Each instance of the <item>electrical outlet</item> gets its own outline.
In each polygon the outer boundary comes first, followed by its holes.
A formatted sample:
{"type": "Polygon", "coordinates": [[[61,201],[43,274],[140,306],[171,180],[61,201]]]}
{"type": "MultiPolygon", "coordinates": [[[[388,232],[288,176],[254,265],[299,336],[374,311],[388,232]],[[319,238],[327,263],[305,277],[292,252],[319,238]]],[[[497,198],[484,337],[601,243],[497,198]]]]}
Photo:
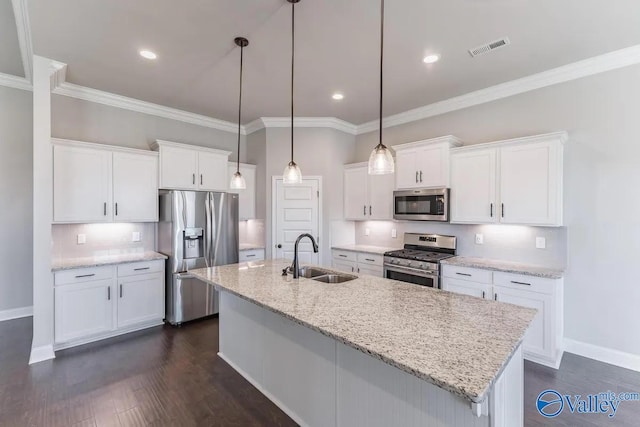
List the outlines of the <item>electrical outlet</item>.
{"type": "Polygon", "coordinates": [[[77,244],[80,245],[86,244],[86,234],[78,234],[77,237],[77,244]]]}
{"type": "Polygon", "coordinates": [[[133,232],[132,235],[132,242],[140,242],[141,240],[141,233],[139,232],[133,232]]]}
{"type": "Polygon", "coordinates": [[[475,243],[481,245],[484,243],[483,234],[475,234],[475,243]]]}
{"type": "Polygon", "coordinates": [[[391,237],[393,238],[397,238],[397,231],[394,227],[391,231],[391,237]]]}
{"type": "Polygon", "coordinates": [[[542,237],[536,237],[536,248],[539,249],[546,249],[546,238],[542,237]]]}
{"type": "Polygon", "coordinates": [[[370,234],[370,230],[371,229],[367,228],[365,230],[365,236],[369,236],[370,234]]]}

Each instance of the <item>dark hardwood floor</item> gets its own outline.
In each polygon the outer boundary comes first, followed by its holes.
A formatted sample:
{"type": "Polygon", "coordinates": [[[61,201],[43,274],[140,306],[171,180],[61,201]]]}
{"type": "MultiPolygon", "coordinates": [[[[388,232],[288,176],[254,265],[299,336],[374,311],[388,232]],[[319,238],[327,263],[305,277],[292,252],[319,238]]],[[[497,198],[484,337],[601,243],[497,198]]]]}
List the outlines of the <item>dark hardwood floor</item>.
{"type": "MultiPolygon", "coordinates": [[[[182,328],[160,327],[94,344],[58,352],[55,360],[28,366],[31,337],[31,318],[0,322],[0,426],[288,426],[296,424],[216,355],[218,347],[218,319],[211,319],[186,325],[182,328]]],[[[539,415],[535,408],[536,397],[542,390],[553,388],[563,393],[584,394],[606,391],[640,391],[640,373],[625,370],[566,353],[561,370],[555,371],[527,361],[525,367],[525,426],[640,426],[640,402],[626,402],[621,405],[615,418],[610,419],[603,415],[572,415],[565,412],[551,421],[539,415]]]]}

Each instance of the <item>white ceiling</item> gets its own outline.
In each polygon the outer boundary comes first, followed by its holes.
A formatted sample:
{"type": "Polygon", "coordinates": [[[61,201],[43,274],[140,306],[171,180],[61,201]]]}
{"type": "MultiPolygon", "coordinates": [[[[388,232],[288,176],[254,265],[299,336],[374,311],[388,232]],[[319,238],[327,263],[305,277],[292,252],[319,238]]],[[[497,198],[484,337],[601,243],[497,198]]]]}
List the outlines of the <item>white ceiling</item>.
{"type": "MultiPolygon", "coordinates": [[[[290,4],[283,0],[192,0],[184,3],[173,0],[29,0],[29,9],[35,53],[69,64],[67,81],[228,121],[236,121],[239,49],[232,43],[235,36],[244,35],[251,41],[245,56],[245,123],[260,117],[289,115],[290,4]],[[145,61],[136,54],[140,48],[150,48],[160,55],[156,62],[145,61]]],[[[633,0],[546,0],[387,0],[386,37],[385,116],[397,113],[625,47],[640,44],[640,2],[633,0]],[[513,45],[473,60],[466,49],[508,35],[513,45]],[[429,51],[442,54],[441,62],[427,67],[420,59],[429,51]]],[[[379,2],[375,0],[302,0],[297,6],[297,57],[296,116],[333,116],[358,124],[377,118],[378,95],[379,2]],[[340,104],[331,99],[331,92],[344,91],[346,98],[340,104]]]]}
{"type": "Polygon", "coordinates": [[[15,19],[11,0],[0,0],[0,73],[10,74],[17,76],[24,77],[24,73],[18,39],[15,19]]]}

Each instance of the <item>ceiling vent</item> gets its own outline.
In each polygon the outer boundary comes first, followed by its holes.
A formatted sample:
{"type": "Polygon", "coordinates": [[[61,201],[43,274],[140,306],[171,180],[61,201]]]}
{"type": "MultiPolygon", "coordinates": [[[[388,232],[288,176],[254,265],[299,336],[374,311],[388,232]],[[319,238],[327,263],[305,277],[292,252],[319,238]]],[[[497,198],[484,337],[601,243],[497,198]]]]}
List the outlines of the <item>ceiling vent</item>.
{"type": "Polygon", "coordinates": [[[504,37],[504,38],[496,40],[474,48],[468,50],[470,54],[473,57],[479,56],[493,51],[504,47],[510,44],[510,41],[508,37],[504,37]]]}

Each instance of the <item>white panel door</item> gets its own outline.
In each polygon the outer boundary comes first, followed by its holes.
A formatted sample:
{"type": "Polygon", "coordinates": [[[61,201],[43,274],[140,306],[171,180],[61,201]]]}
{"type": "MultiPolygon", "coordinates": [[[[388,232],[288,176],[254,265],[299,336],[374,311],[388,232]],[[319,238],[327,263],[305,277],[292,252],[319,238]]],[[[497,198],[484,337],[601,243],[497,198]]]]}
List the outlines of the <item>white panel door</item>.
{"type": "Polygon", "coordinates": [[[418,176],[419,186],[425,188],[431,187],[444,188],[449,187],[449,161],[448,154],[450,149],[448,144],[436,144],[421,148],[417,155],[418,163],[418,176]]]}
{"type": "Polygon", "coordinates": [[[197,189],[196,177],[198,166],[198,153],[193,150],[176,147],[162,146],[160,150],[160,169],[161,173],[160,186],[165,189],[175,189],[192,190],[197,189]]]}
{"type": "Polygon", "coordinates": [[[55,288],[55,343],[60,343],[108,332],[114,329],[113,316],[113,305],[115,297],[112,287],[113,281],[111,279],[59,286],[55,288]]]}
{"type": "Polygon", "coordinates": [[[497,153],[496,149],[481,149],[472,151],[451,154],[451,195],[450,199],[451,223],[498,223],[499,210],[496,201],[496,161],[497,153]]]}
{"type": "Polygon", "coordinates": [[[137,324],[156,320],[161,321],[164,317],[165,300],[164,295],[164,282],[162,274],[155,274],[127,277],[118,279],[118,304],[117,327],[121,328],[137,324]]]}
{"type": "Polygon", "coordinates": [[[561,184],[558,163],[560,158],[557,144],[544,142],[532,144],[513,145],[500,149],[500,184],[501,206],[500,219],[501,223],[539,225],[553,225],[560,222],[558,215],[559,209],[557,193],[561,184]]]}
{"type": "Polygon", "coordinates": [[[227,176],[228,172],[228,156],[206,152],[198,152],[198,166],[199,174],[197,177],[198,189],[205,191],[219,191],[226,192],[228,188],[231,177],[227,176]]]}
{"type": "MultiPolygon", "coordinates": [[[[246,185],[246,189],[243,190],[233,189],[226,190],[239,195],[239,219],[242,220],[255,219],[256,181],[256,171],[254,167],[243,166],[241,163],[240,168],[240,172],[245,179],[246,185]]],[[[229,184],[233,175],[237,171],[237,167],[235,163],[228,163],[228,178],[229,184]]]]}
{"type": "MultiPolygon", "coordinates": [[[[276,182],[276,192],[274,200],[275,205],[273,222],[275,229],[275,248],[272,252],[274,258],[280,258],[293,259],[295,241],[300,234],[309,233],[318,241],[319,237],[319,181],[315,179],[303,179],[302,184],[285,185],[280,178],[276,182]]],[[[308,263],[319,264],[319,254],[313,252],[312,242],[306,238],[299,244],[299,263],[308,263]]]]}
{"type": "Polygon", "coordinates": [[[460,294],[489,299],[492,298],[491,285],[448,278],[443,278],[442,289],[448,291],[460,294]]]}
{"type": "Polygon", "coordinates": [[[98,149],[54,145],[54,159],[53,172],[54,198],[53,218],[54,222],[107,222],[112,220],[113,213],[112,204],[111,152],[98,149]]]}
{"type": "MultiPolygon", "coordinates": [[[[386,175],[368,175],[368,197],[369,205],[367,213],[369,214],[367,218],[374,220],[393,220],[393,193],[395,186],[395,178],[394,174],[388,174],[386,175]]],[[[368,173],[367,169],[364,171],[368,173]]]]}
{"type": "Polygon", "coordinates": [[[114,220],[120,222],[126,221],[133,222],[158,222],[158,158],[153,156],[115,152],[113,156],[113,186],[114,220]]]}
{"type": "Polygon", "coordinates": [[[348,168],[344,170],[344,211],[345,219],[355,220],[367,219],[369,211],[367,194],[368,178],[368,171],[367,167],[360,167],[358,168],[348,168]]]}
{"type": "Polygon", "coordinates": [[[397,150],[396,155],[395,175],[396,177],[396,188],[401,189],[408,189],[421,187],[419,180],[419,161],[420,151],[417,149],[407,149],[405,150],[397,150]]]}

